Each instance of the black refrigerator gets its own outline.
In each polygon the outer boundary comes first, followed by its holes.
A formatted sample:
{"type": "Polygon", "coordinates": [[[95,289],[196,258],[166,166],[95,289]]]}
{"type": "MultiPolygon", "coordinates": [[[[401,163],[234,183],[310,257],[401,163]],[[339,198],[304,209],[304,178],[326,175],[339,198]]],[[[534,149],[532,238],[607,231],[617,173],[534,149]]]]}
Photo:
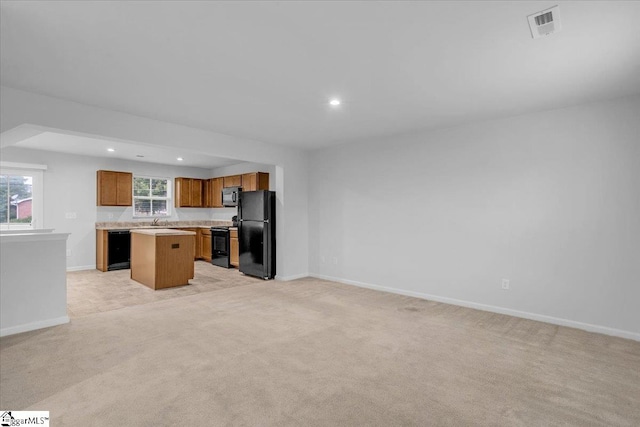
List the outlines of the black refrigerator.
{"type": "Polygon", "coordinates": [[[275,211],[276,201],[275,192],[271,191],[259,190],[261,191],[243,191],[239,192],[238,216],[239,260],[239,271],[245,274],[266,279],[274,279],[276,272],[275,211]]]}

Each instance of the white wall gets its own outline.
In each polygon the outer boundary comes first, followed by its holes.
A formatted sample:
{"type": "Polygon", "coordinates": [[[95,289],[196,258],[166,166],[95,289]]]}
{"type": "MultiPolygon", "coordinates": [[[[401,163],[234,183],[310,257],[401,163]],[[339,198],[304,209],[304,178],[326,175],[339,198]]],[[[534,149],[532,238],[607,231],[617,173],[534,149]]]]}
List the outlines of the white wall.
{"type": "Polygon", "coordinates": [[[65,256],[65,243],[68,235],[64,233],[31,233],[27,235],[0,235],[0,262],[2,266],[0,270],[0,336],[4,336],[70,322],[67,314],[65,256]]]}
{"type": "MultiPolygon", "coordinates": [[[[170,178],[172,182],[177,175],[198,178],[209,178],[211,172],[207,169],[173,166],[106,158],[72,155],[46,151],[9,147],[1,150],[3,161],[26,163],[46,164],[48,168],[44,173],[44,228],[53,228],[58,232],[71,233],[66,246],[72,253],[67,259],[67,267],[71,269],[95,267],[95,222],[112,221],[151,221],[144,218],[133,218],[133,207],[96,207],[96,171],[101,169],[131,172],[135,174],[170,178]],[[66,213],[76,213],[76,219],[66,219],[66,213]]],[[[170,220],[205,220],[212,219],[214,209],[198,208],[176,208],[172,206],[170,220]]]]}
{"type": "Polygon", "coordinates": [[[400,292],[546,320],[640,339],[640,102],[640,96],[468,125],[463,127],[320,150],[311,155],[309,192],[310,271],[315,275],[363,285],[378,285],[400,292]],[[511,290],[501,290],[501,278],[511,279],[511,290]]]}
{"type": "Polygon", "coordinates": [[[282,206],[277,233],[278,278],[287,279],[308,275],[308,235],[307,194],[308,168],[306,152],[288,147],[239,138],[195,128],[146,118],[76,103],[2,86],[0,90],[0,145],[3,149],[11,146],[23,139],[43,131],[50,131],[164,147],[180,146],[184,151],[195,155],[199,153],[263,164],[276,165],[275,182],[282,206]]]}

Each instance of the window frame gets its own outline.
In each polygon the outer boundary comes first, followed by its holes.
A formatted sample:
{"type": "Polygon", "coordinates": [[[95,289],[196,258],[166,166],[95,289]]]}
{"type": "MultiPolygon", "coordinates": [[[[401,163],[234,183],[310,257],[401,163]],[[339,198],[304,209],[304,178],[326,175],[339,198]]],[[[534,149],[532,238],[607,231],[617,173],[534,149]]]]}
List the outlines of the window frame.
{"type": "Polygon", "coordinates": [[[164,177],[133,174],[132,181],[132,210],[133,208],[132,217],[135,218],[169,218],[172,214],[172,199],[173,195],[172,186],[172,179],[168,177],[164,177]],[[165,180],[167,183],[167,196],[165,197],[153,196],[152,194],[149,196],[135,196],[135,180],[138,178],[150,180],[149,184],[150,192],[151,194],[151,180],[165,180]],[[136,199],[145,200],[166,200],[167,204],[167,215],[137,215],[136,210],[136,199]]]}
{"type": "Polygon", "coordinates": [[[6,162],[0,162],[0,175],[21,176],[32,176],[32,220],[30,224],[22,223],[0,223],[0,230],[32,230],[44,228],[44,172],[47,168],[47,165],[6,162]]]}

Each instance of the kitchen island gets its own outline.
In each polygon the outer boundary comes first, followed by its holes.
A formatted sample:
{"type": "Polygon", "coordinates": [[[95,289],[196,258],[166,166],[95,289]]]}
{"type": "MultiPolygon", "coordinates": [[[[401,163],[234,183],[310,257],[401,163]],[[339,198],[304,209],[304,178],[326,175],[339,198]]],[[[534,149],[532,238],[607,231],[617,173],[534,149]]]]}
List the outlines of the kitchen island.
{"type": "Polygon", "coordinates": [[[188,280],[194,278],[194,262],[195,232],[171,229],[132,229],[131,234],[131,278],[154,290],[176,286],[189,285],[188,280]]]}
{"type": "MultiPolygon", "coordinates": [[[[210,229],[214,226],[222,226],[229,227],[233,224],[231,220],[198,220],[194,221],[162,221],[162,226],[149,221],[140,221],[96,222],[96,268],[101,271],[106,272],[112,269],[110,267],[115,261],[110,258],[111,248],[109,242],[110,232],[138,229],[178,229],[188,231],[196,232],[195,245],[195,259],[202,259],[206,261],[211,261],[211,248],[210,229]]],[[[129,250],[129,243],[127,243],[127,262],[130,258],[129,250]]]]}

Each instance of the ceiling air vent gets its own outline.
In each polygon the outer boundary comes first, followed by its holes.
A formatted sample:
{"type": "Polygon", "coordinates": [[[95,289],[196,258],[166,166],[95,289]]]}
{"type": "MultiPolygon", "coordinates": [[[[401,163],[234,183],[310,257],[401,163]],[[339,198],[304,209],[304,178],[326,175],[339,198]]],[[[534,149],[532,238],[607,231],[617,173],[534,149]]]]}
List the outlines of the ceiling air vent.
{"type": "Polygon", "coordinates": [[[528,16],[528,20],[530,27],[532,36],[534,39],[560,31],[561,27],[560,15],[558,6],[553,7],[528,16]]]}

